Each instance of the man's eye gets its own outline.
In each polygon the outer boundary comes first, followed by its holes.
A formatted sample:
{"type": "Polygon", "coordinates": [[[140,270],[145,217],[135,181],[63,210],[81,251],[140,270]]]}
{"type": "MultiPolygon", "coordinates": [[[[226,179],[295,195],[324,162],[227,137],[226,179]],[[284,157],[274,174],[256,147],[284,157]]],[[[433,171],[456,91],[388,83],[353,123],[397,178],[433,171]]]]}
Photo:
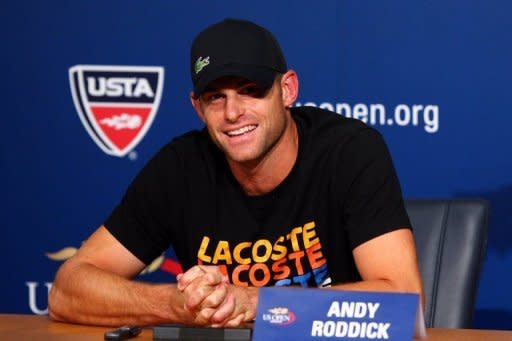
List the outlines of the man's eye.
{"type": "Polygon", "coordinates": [[[250,84],[246,86],[245,86],[239,90],[239,94],[244,95],[251,96],[255,98],[260,98],[265,97],[266,94],[269,89],[262,88],[262,87],[255,84],[250,84]]]}
{"type": "Polygon", "coordinates": [[[248,86],[243,88],[242,88],[240,92],[244,94],[249,94],[254,92],[255,91],[255,87],[253,86],[248,86]]]}
{"type": "Polygon", "coordinates": [[[265,97],[266,94],[268,90],[257,85],[249,85],[245,87],[241,89],[240,88],[240,93],[243,95],[251,96],[255,98],[260,98],[265,97]]]}
{"type": "Polygon", "coordinates": [[[209,102],[212,102],[218,100],[222,98],[222,94],[218,93],[214,93],[210,94],[206,96],[206,100],[209,102]]]}

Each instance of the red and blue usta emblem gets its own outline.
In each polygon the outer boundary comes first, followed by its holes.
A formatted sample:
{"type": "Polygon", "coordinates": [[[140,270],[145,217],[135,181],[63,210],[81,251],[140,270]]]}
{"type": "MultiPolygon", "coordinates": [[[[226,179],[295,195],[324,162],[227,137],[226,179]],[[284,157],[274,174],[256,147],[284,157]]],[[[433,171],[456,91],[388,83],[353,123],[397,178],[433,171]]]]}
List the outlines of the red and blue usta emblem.
{"type": "Polygon", "coordinates": [[[100,149],[109,155],[123,157],[132,150],[144,137],[155,117],[159,106],[163,87],[164,73],[164,67],[142,66],[75,65],[69,71],[70,83],[74,104],[81,120],[87,132],[100,149]]]}

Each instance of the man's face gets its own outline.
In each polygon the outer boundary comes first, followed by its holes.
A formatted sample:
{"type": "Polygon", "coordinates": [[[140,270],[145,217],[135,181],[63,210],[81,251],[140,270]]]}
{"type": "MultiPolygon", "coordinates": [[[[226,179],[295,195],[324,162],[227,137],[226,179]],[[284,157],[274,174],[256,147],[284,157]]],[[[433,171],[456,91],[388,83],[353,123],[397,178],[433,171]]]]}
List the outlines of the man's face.
{"type": "Polygon", "coordinates": [[[261,88],[255,83],[247,79],[236,77],[223,77],[211,83],[204,91],[198,99],[193,99],[193,104],[200,117],[205,123],[211,137],[214,142],[226,155],[229,160],[240,163],[245,163],[253,161],[257,162],[265,157],[282,136],[291,118],[286,107],[292,104],[286,96],[288,92],[281,77],[277,77],[270,89],[261,88]]]}

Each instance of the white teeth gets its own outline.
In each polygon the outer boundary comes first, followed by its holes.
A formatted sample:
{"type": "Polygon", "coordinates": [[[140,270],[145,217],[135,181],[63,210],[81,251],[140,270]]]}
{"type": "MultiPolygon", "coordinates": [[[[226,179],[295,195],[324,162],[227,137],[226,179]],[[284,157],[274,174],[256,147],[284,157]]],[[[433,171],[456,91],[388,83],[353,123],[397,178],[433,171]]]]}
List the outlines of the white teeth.
{"type": "Polygon", "coordinates": [[[256,125],[247,125],[249,126],[245,126],[237,130],[229,131],[228,130],[227,135],[232,136],[236,136],[241,135],[247,132],[254,130],[256,127],[256,125]]]}

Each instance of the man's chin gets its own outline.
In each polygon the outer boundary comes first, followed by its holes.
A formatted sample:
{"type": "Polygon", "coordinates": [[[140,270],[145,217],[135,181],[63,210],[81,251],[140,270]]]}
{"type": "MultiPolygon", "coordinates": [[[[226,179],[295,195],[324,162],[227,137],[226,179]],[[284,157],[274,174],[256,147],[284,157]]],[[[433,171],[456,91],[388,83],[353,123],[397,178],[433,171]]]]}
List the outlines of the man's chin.
{"type": "Polygon", "coordinates": [[[256,154],[258,153],[250,152],[225,152],[226,156],[229,160],[231,162],[240,164],[249,165],[255,163],[257,163],[259,159],[259,155],[256,154]]]}

